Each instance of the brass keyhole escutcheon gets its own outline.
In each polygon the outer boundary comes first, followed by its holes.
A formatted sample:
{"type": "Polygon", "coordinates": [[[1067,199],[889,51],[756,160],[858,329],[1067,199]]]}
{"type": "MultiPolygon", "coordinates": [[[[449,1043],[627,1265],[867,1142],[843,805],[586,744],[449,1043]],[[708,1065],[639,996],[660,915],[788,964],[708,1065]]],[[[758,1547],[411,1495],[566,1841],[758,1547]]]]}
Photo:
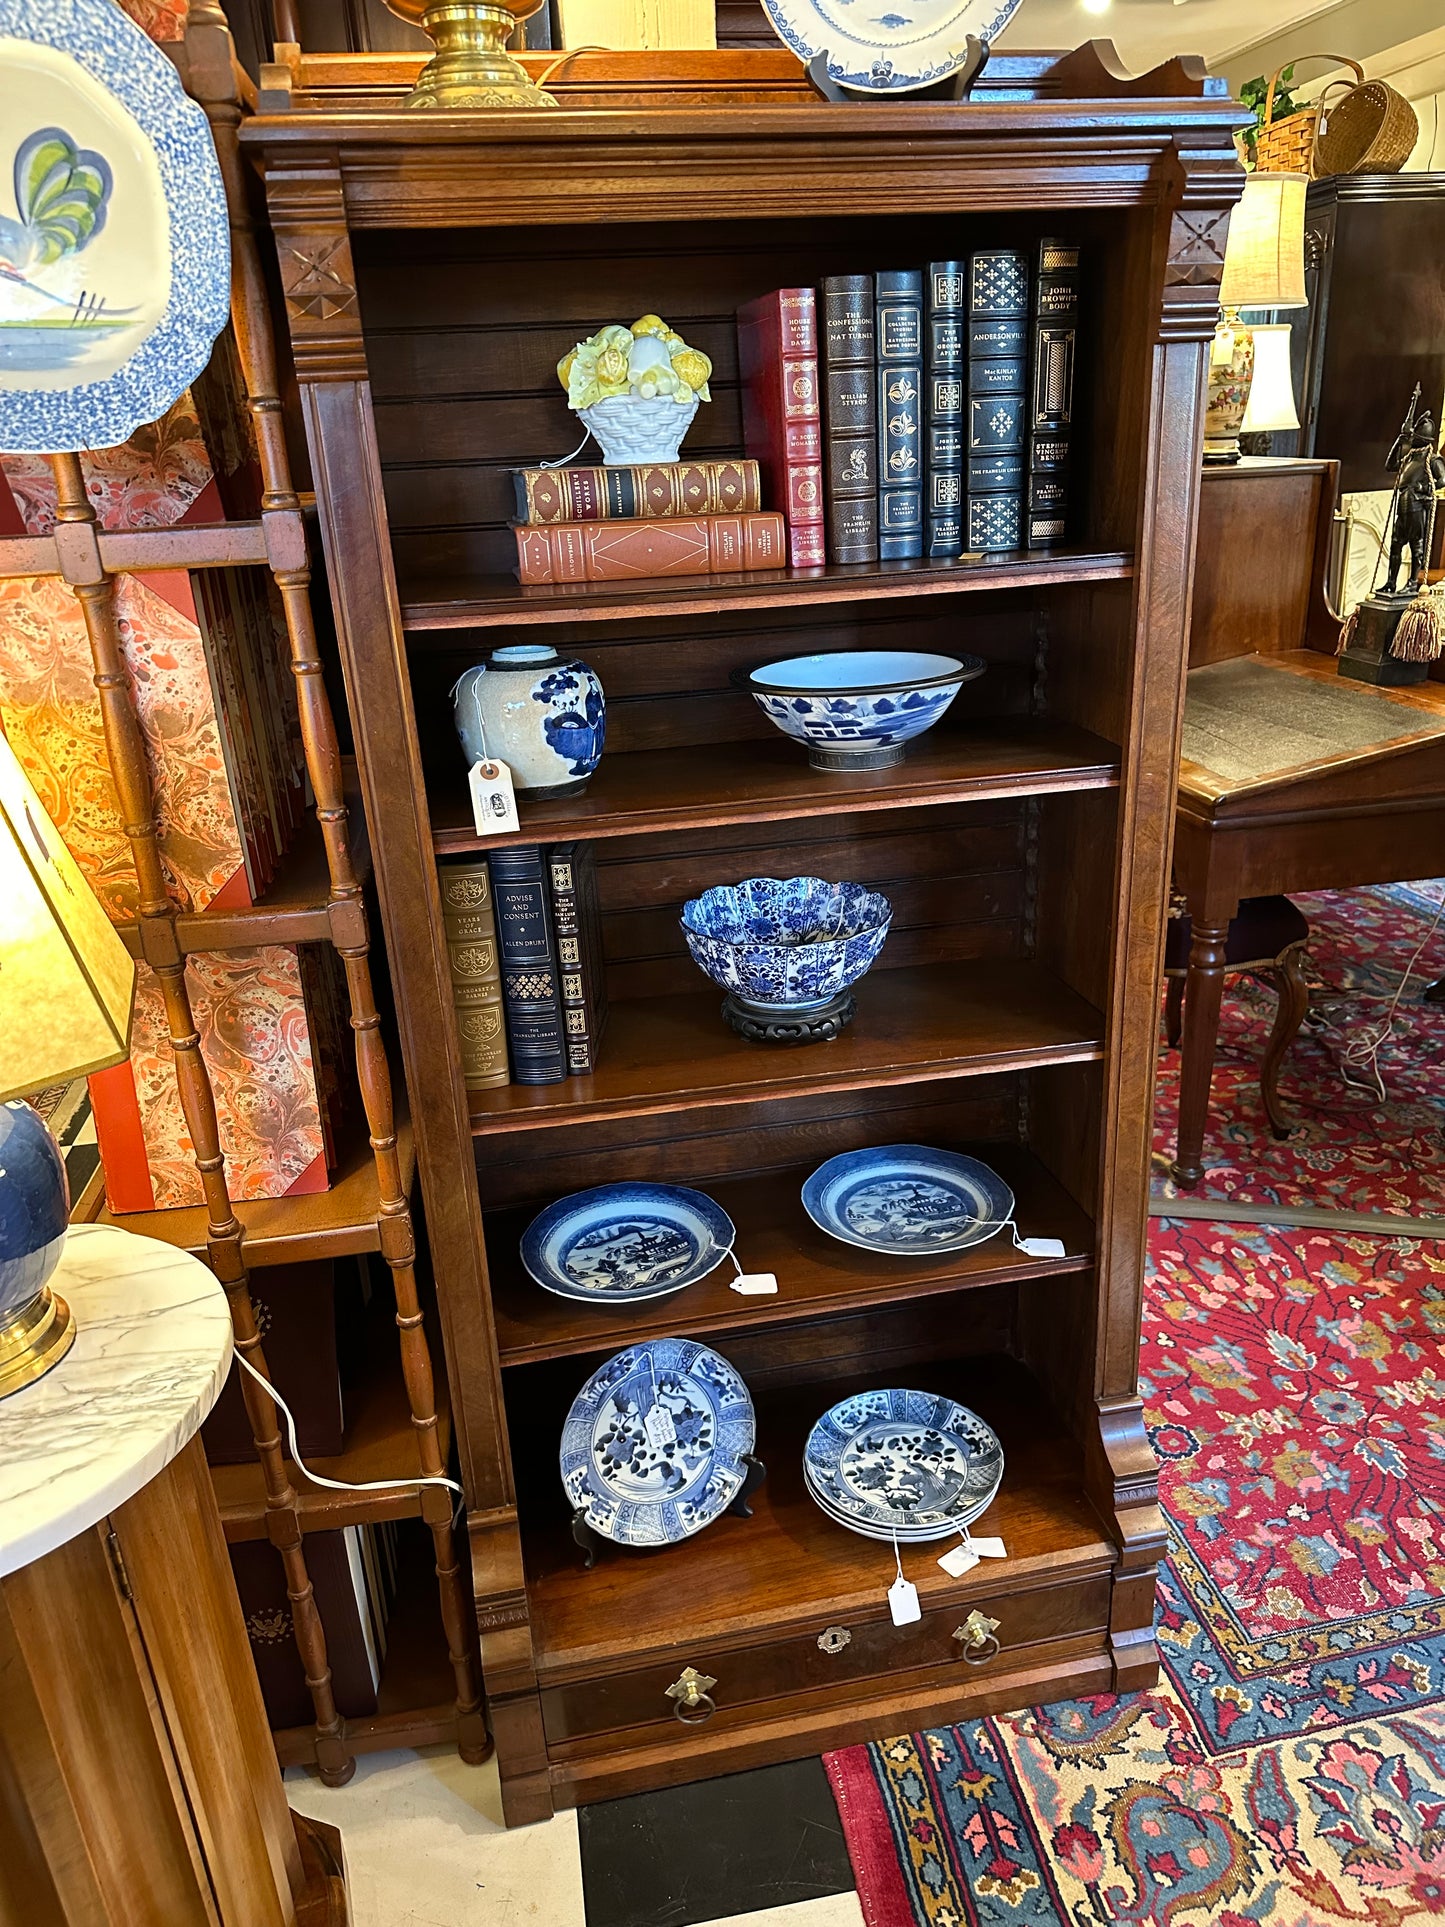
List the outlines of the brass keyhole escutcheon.
{"type": "Polygon", "coordinates": [[[817,1643],[819,1649],[830,1656],[834,1656],[841,1652],[851,1643],[852,1635],[849,1629],[839,1626],[831,1626],[818,1636],[817,1643]]]}
{"type": "Polygon", "coordinates": [[[716,1679],[688,1666],[683,1671],[678,1680],[665,1690],[666,1696],[673,1700],[675,1717],[683,1724],[700,1724],[707,1720],[717,1709],[710,1692],[718,1683],[716,1679]]]}
{"type": "Polygon", "coordinates": [[[976,1608],[954,1632],[953,1638],[961,1646],[963,1658],[969,1663],[977,1665],[984,1664],[1000,1652],[1000,1644],[996,1636],[1000,1623],[976,1608]]]}

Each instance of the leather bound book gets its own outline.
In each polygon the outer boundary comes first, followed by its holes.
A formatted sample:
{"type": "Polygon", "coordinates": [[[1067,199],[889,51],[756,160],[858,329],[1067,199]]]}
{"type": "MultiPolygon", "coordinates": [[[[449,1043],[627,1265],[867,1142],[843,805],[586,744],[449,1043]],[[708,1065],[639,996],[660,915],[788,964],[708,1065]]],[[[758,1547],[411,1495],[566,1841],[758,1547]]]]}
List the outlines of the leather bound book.
{"type": "Polygon", "coordinates": [[[757,511],[761,506],[761,478],[756,460],[712,460],[636,466],[535,468],[512,470],[517,502],[516,520],[526,525],[549,525],[563,522],[639,518],[660,518],[757,511]]]}
{"type": "Polygon", "coordinates": [[[817,296],[812,288],[784,288],[742,306],[737,315],[745,447],[762,474],[771,506],[782,512],[787,527],[789,559],[793,567],[820,567],[826,559],[817,329],[817,296]]]}
{"type": "Polygon", "coordinates": [[[741,515],[717,515],[657,520],[574,522],[541,527],[514,527],[518,550],[518,578],[527,585],[698,575],[787,566],[788,550],[783,516],[776,512],[757,512],[741,515]]]}
{"type": "Polygon", "coordinates": [[[557,952],[564,1037],[569,1075],[590,1074],[596,1067],[598,1046],[608,1013],[595,867],[591,845],[582,841],[550,846],[546,854],[557,952]]]}
{"type": "Polygon", "coordinates": [[[1046,237],[1039,242],[1033,329],[1029,427],[1029,486],[1025,538],[1029,548],[1047,548],[1064,540],[1068,529],[1069,489],[1069,455],[1073,426],[1079,290],[1079,249],[1074,243],[1046,237]]]}
{"type": "Polygon", "coordinates": [[[1022,547],[1024,516],[1024,425],[1026,409],[1026,363],[1021,354],[1009,352],[1026,337],[1029,312],[1029,273],[1026,257],[1015,249],[976,250],[969,263],[969,352],[966,449],[968,478],[964,509],[964,548],[970,551],[994,552],[1022,547]]]}
{"type": "Polygon", "coordinates": [[[878,420],[873,277],[869,274],[828,277],[822,284],[822,329],[821,338],[825,492],[828,560],[835,563],[875,563],[879,558],[878,521],[878,420]]]}
{"type": "Polygon", "coordinates": [[[879,397],[879,560],[918,558],[923,554],[923,339],[924,275],[922,270],[880,271],[875,278],[875,328],[879,397]]]}
{"type": "Polygon", "coordinates": [[[557,962],[549,889],[540,846],[518,846],[493,851],[488,858],[500,954],[504,1010],[514,1082],[525,1086],[562,1081],[567,1075],[557,962]]]}
{"type": "Polygon", "coordinates": [[[962,536],[964,387],[966,371],[965,265],[959,261],[932,262],[928,268],[924,331],[924,554],[930,557],[956,557],[962,553],[962,536]]]}
{"type": "Polygon", "coordinates": [[[452,992],[459,1032],[464,1083],[468,1090],[501,1086],[510,1082],[499,955],[487,859],[478,858],[460,862],[444,862],[437,865],[452,992]]]}

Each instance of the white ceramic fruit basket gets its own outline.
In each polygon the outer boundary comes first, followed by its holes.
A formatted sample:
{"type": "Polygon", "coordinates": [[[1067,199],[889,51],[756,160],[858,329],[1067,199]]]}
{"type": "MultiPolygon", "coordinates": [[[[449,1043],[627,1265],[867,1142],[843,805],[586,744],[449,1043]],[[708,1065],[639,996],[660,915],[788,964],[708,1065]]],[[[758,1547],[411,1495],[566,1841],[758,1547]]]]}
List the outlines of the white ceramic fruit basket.
{"type": "Polygon", "coordinates": [[[690,346],[658,316],[648,314],[629,327],[611,323],[577,345],[558,365],[558,374],[571,406],[600,446],[607,466],[676,462],[681,445],[702,401],[709,401],[710,358],[690,346]]]}

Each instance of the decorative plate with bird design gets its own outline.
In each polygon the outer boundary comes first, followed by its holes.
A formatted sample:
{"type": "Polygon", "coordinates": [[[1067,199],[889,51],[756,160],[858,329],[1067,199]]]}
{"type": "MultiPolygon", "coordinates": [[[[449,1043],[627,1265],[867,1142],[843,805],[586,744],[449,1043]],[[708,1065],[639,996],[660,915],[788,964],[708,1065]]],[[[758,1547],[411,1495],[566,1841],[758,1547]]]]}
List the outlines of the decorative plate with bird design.
{"type": "Polygon", "coordinates": [[[205,114],[183,91],[172,62],[112,0],[0,0],[0,34],[7,46],[0,68],[0,451],[56,452],[115,446],[168,409],[204,367],[229,308],[230,256],[224,191],[205,114]]]}

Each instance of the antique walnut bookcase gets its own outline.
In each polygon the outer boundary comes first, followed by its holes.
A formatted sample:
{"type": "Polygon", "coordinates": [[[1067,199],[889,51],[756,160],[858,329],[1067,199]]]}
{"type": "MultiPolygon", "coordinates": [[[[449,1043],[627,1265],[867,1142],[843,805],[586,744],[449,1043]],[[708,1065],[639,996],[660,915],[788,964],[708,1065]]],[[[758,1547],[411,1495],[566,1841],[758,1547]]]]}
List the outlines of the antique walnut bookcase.
{"type": "Polygon", "coordinates": [[[416,61],[278,51],[240,143],[265,180],[394,980],[469,1523],[485,1682],[508,1819],[983,1710],[1152,1682],[1154,1570],[1165,1540],[1136,1382],[1155,1024],[1198,484],[1203,375],[1229,210],[1242,181],[1229,136],[1239,111],[1186,62],[1128,82],[1098,48],[995,60],[969,103],[822,104],[786,53],[568,57],[556,113],[413,114],[398,110],[416,61]],[[577,435],[552,371],[561,353],[600,323],[656,310],[715,359],[714,395],[687,443],[692,452],[741,452],[733,311],[749,297],[837,272],[912,264],[1048,234],[1077,236],[1086,262],[1078,541],[1066,550],[993,560],[523,590],[512,577],[509,465],[567,454],[577,435]],[[476,848],[447,693],[488,647],[531,636],[580,652],[600,673],[611,706],[607,755],[581,798],[521,807],[521,842],[595,838],[613,1013],[592,1078],[464,1093],[433,861],[476,848]],[[572,1540],[556,1462],[562,1416],[590,1368],[631,1338],[663,1332],[707,1334],[751,1385],[768,1476],[754,1509],[655,1555],[610,1550],[590,1572],[572,1540]],[[870,1383],[920,1384],[964,1397],[1003,1435],[1008,1471],[987,1523],[1009,1554],[956,1582],[914,1551],[923,1620],[896,1631],[885,1604],[891,1552],[834,1527],[803,1493],[799,1452],[806,1427],[837,1396],[870,1383]],[[867,881],[893,899],[894,929],[839,1041],[787,1050],[734,1037],[680,942],[679,903],[713,882],[800,871],[867,881]],[[722,1274],[628,1318],[547,1297],[521,1273],[516,1241],[531,1212],[569,1190],[626,1176],[700,1184],[732,1213],[745,1267],[777,1272],[776,1298],[738,1298],[722,1274]],[[813,773],[730,683],[730,671],[795,652],[880,645],[977,652],[990,667],[900,768],[850,777],[813,773]],[[959,1257],[898,1269],[814,1232],[797,1198],[802,1176],[834,1151],[897,1140],[982,1148],[1016,1187],[1022,1230],[1061,1239],[1064,1258],[1026,1257],[1000,1237],[959,1257]],[[666,1691],[688,1664],[715,1678],[716,1713],[690,1726],[666,1691]],[[997,1622],[998,1653],[965,1626],[975,1611],[997,1622]]]}

